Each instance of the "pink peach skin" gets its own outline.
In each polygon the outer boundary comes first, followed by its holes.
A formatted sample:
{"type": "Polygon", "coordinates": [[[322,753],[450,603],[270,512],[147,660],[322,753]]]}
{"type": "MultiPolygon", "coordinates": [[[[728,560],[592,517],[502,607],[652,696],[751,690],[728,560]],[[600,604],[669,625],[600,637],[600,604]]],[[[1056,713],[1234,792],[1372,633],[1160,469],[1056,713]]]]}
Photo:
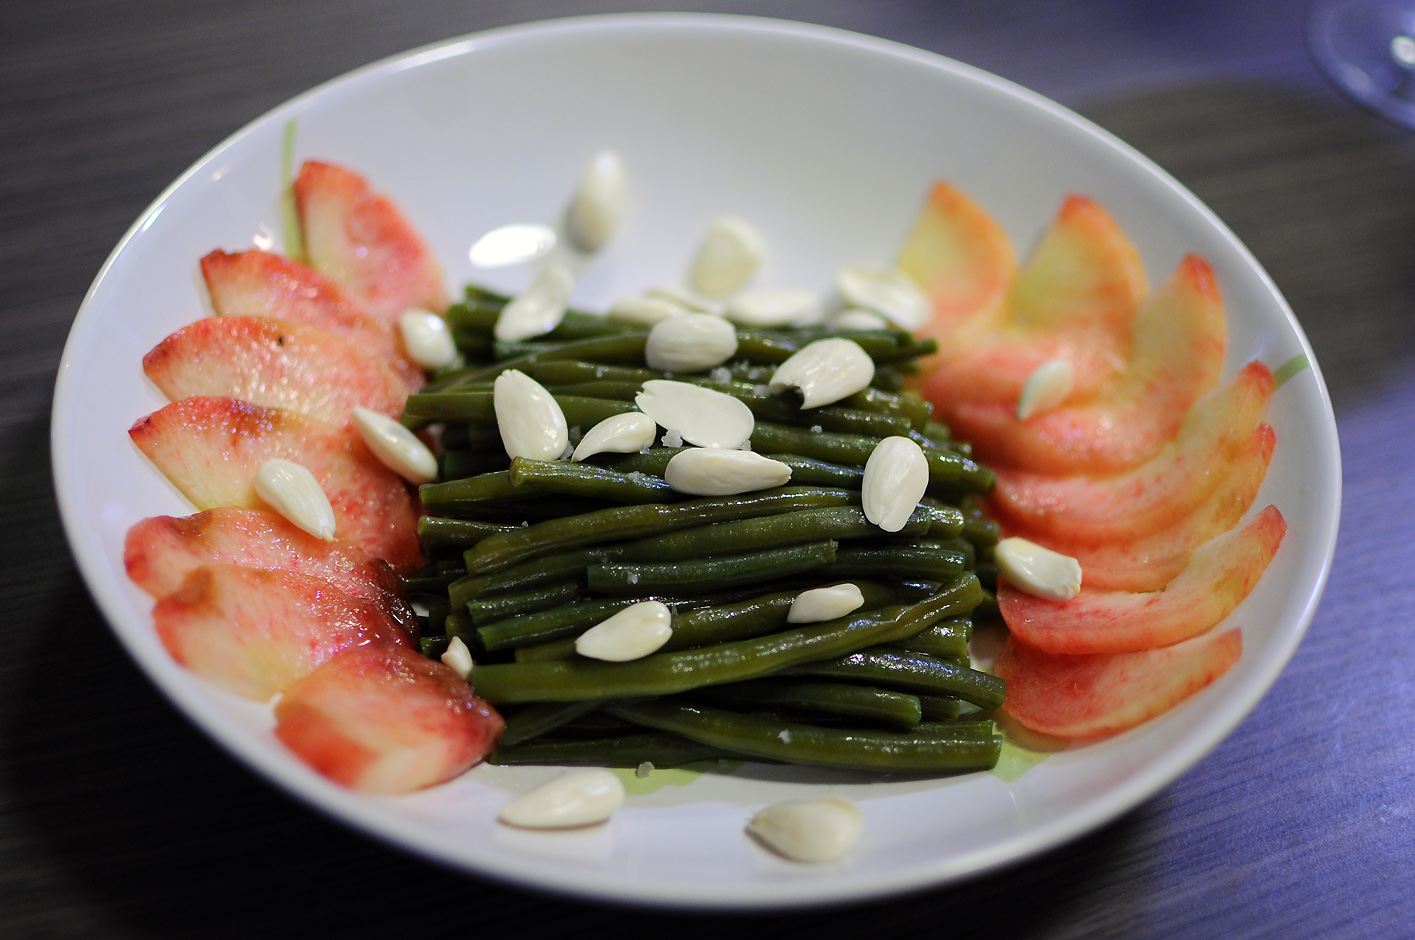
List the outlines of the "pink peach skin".
{"type": "Polygon", "coordinates": [[[407,307],[421,307],[441,314],[449,305],[440,270],[428,246],[390,198],[373,191],[365,177],[343,167],[315,161],[306,161],[293,185],[297,211],[311,266],[342,286],[385,326],[392,326],[407,307]]]}
{"type": "Polygon", "coordinates": [[[372,557],[344,539],[324,541],[301,530],[273,511],[219,508],[184,517],[161,516],[144,519],[130,528],[125,539],[124,564],[130,579],[156,600],[174,592],[191,571],[208,565],[225,564],[268,570],[281,570],[322,579],[347,594],[378,605],[411,634],[417,623],[414,611],[402,595],[400,579],[385,562],[372,557]]]}
{"type": "Polygon", "coordinates": [[[343,648],[366,643],[408,644],[412,637],[378,605],[345,594],[326,581],[292,572],[263,570],[233,565],[211,565],[192,570],[176,590],[159,600],[152,611],[158,637],[174,660],[202,678],[243,697],[262,702],[283,691],[343,648]]]}
{"type": "Polygon", "coordinates": [[[1209,631],[1241,603],[1256,585],[1281,543],[1287,527],[1278,509],[1269,505],[1246,523],[1207,542],[1194,551],[1186,567],[1162,590],[1142,593],[1090,589],[1085,584],[1084,569],[1081,592],[1067,601],[1052,601],[1024,593],[1000,578],[997,594],[999,610],[1013,637],[1030,647],[1058,654],[1078,654],[1134,652],[1174,644],[1209,631]]]}
{"type": "Polygon", "coordinates": [[[476,764],[493,748],[505,726],[502,718],[447,666],[400,647],[370,645],[345,650],[289,689],[276,706],[276,736],[304,762],[331,781],[356,791],[386,794],[406,793],[450,780],[476,764]]]}
{"type": "Polygon", "coordinates": [[[1259,425],[1273,389],[1273,375],[1262,363],[1251,362],[1231,380],[1195,404],[1176,435],[1157,455],[1135,469],[1112,476],[1057,476],[997,467],[997,484],[988,501],[994,515],[1012,533],[1088,547],[1112,543],[1173,525],[1202,505],[1230,473],[1237,453],[1259,425]]]}
{"type": "Polygon", "coordinates": [[[998,315],[975,318],[958,331],[952,344],[940,352],[941,364],[920,381],[921,393],[936,406],[945,421],[951,420],[952,410],[961,402],[1016,403],[1024,383],[1041,363],[1059,357],[1072,363],[1076,383],[1069,402],[1084,401],[1101,389],[1123,366],[1131,344],[1134,318],[1150,289],[1138,253],[1118,225],[1095,201],[1076,195],[1068,196],[1054,221],[1018,275],[998,315]]]}
{"type": "Polygon", "coordinates": [[[221,316],[262,316],[321,328],[337,333],[364,353],[378,358],[401,376],[409,395],[427,382],[422,370],[407,357],[394,325],[379,321],[333,281],[304,264],[263,251],[253,249],[235,253],[216,250],[201,258],[201,269],[215,312],[221,316]]]}
{"type": "Polygon", "coordinates": [[[955,434],[972,442],[978,455],[985,460],[1035,472],[1061,475],[1118,473],[1147,461],[1172,439],[1192,404],[1216,386],[1222,372],[1226,343],[1224,307],[1210,265],[1200,257],[1189,254],[1141,309],[1136,320],[1134,340],[1125,368],[1090,402],[1060,407],[1019,421],[1016,415],[1017,402],[960,402],[949,409],[948,420],[955,434]]]}
{"type": "Polygon", "coordinates": [[[138,421],[129,432],[135,443],[198,509],[231,508],[266,508],[253,486],[254,475],[266,460],[277,457],[294,461],[308,468],[325,491],[334,510],[338,535],[402,572],[420,564],[414,501],[403,481],[380,463],[357,436],[346,430],[281,409],[268,408],[225,397],[195,397],[177,401],[138,421]]]}
{"type": "Polygon", "coordinates": [[[1195,548],[1236,526],[1252,504],[1261,486],[1274,451],[1276,438],[1272,427],[1263,423],[1250,437],[1236,457],[1229,475],[1199,509],[1171,526],[1116,543],[1093,547],[1075,546],[1056,540],[1043,540],[1042,545],[1075,558],[1082,566],[1084,582],[1088,589],[1141,592],[1161,590],[1185,568],[1195,548]]]}
{"type": "Polygon", "coordinates": [[[1120,733],[1160,715],[1218,679],[1240,658],[1242,647],[1241,631],[1235,629],[1220,633],[1211,633],[1170,647],[1119,654],[1058,655],[1031,648],[1009,637],[996,665],[996,674],[1007,682],[1007,697],[1002,710],[1026,727],[1041,733],[1072,739],[1092,738],[1120,733]]]}
{"type": "Polygon", "coordinates": [[[196,396],[225,396],[264,406],[282,408],[339,426],[349,421],[353,409],[359,405],[395,418],[401,414],[407,398],[407,386],[393,370],[330,331],[266,317],[206,317],[168,336],[143,358],[144,371],[171,401],[196,396]]]}

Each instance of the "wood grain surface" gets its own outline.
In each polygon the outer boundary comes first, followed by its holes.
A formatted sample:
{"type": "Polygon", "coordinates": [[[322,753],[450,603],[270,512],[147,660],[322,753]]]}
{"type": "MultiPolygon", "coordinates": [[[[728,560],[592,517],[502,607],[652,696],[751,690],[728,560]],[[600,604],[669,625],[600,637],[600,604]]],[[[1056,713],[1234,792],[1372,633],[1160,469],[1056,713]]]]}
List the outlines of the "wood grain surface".
{"type": "Polygon", "coordinates": [[[72,317],[105,256],[145,205],[192,161],[249,120],[301,90],[362,64],[429,41],[506,23],[637,6],[590,2],[505,2],[61,0],[0,7],[0,532],[0,937],[525,937],[609,934],[640,936],[1010,937],[1378,938],[1415,937],[1415,445],[1415,137],[1348,104],[1317,75],[1301,43],[1305,4],[1294,2],[819,2],[710,3],[694,7],[816,21],[911,43],[997,72],[1078,109],[1152,157],[1203,198],[1250,247],[1285,293],[1311,339],[1337,406],[1346,478],[1342,533],[1330,584],[1308,636],[1270,694],[1226,742],[1168,789],[1111,825],[1037,859],[962,885],[850,908],[744,918],[612,909],[533,894],[440,869],[363,838],[289,800],[226,756],[172,710],[120,649],[88,598],[60,532],[48,465],[48,420],[55,370],[72,317]]]}

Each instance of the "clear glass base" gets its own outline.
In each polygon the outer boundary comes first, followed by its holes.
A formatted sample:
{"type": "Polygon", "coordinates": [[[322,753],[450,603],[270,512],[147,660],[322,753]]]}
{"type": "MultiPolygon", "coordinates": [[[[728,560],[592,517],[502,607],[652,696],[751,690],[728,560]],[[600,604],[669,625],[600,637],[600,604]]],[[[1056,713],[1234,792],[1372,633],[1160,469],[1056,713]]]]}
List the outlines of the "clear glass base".
{"type": "Polygon", "coordinates": [[[1308,43],[1313,57],[1332,81],[1358,101],[1408,127],[1415,128],[1415,0],[1322,0],[1312,6],[1307,23],[1308,43]]]}

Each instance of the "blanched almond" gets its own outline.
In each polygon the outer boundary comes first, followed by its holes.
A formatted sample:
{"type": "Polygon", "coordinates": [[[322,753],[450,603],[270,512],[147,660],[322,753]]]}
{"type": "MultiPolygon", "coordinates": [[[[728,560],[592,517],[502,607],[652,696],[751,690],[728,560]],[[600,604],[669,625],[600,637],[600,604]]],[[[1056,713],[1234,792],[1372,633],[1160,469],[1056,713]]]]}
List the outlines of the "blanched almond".
{"type": "Polygon", "coordinates": [[[890,323],[883,317],[875,312],[858,307],[851,307],[844,310],[834,318],[833,325],[836,330],[847,331],[881,330],[890,328],[890,323]]]}
{"type": "Polygon", "coordinates": [[[568,427],[560,406],[545,388],[522,372],[513,369],[502,373],[493,384],[493,402],[499,431],[507,453],[511,458],[522,457],[539,460],[557,460],[564,456],[568,443],[568,427]]]}
{"type": "Polygon", "coordinates": [[[1026,380],[1019,397],[1016,414],[1018,421],[1024,421],[1033,415],[1052,410],[1062,404],[1071,393],[1074,386],[1074,368],[1070,360],[1055,358],[1041,363],[1026,380]]]}
{"type": "Polygon", "coordinates": [[[824,863],[841,859],[858,840],[863,830],[863,816],[855,803],[839,798],[828,797],[812,799],[789,799],[767,806],[752,817],[747,827],[749,832],[779,854],[790,860],[811,863],[824,863]]]}
{"type": "Polygon", "coordinates": [[[604,150],[594,156],[581,179],[568,212],[567,225],[571,240],[584,251],[597,251],[617,231],[621,222],[627,200],[627,178],[622,158],[614,150],[604,150]]]}
{"type": "Polygon", "coordinates": [[[608,320],[644,326],[652,326],[663,320],[690,312],[688,308],[666,298],[656,296],[638,295],[630,295],[616,300],[610,307],[606,315],[608,320]]]}
{"type": "Polygon", "coordinates": [[[568,773],[515,798],[503,806],[499,814],[500,822],[522,828],[541,829],[572,828],[600,823],[608,819],[624,802],[625,790],[620,778],[608,770],[599,768],[568,773]]]}
{"type": "Polygon", "coordinates": [[[926,491],[929,480],[928,460],[919,445],[907,437],[892,436],[883,439],[875,447],[866,462],[862,484],[862,505],[865,516],[872,523],[889,532],[899,531],[908,520],[926,491]]]}
{"type": "Polygon", "coordinates": [[[436,458],[424,443],[411,431],[398,422],[382,414],[363,407],[354,407],[352,414],[354,423],[367,447],[381,463],[413,484],[418,485],[436,480],[438,473],[436,458]]]}
{"type": "Polygon", "coordinates": [[[663,476],[673,490],[686,494],[709,496],[733,495],[785,485],[791,477],[791,468],[786,464],[753,452],[719,447],[698,447],[684,450],[671,458],[663,476]]]}
{"type": "Polygon", "coordinates": [[[721,301],[706,297],[689,289],[673,285],[657,285],[646,290],[646,296],[665,300],[683,307],[692,312],[706,313],[721,316],[724,311],[724,305],[721,301]]]}
{"type": "Polygon", "coordinates": [[[592,427],[583,437],[572,455],[572,460],[579,461],[598,453],[635,453],[652,445],[656,436],[657,426],[652,418],[640,413],[626,413],[609,417],[592,427]]]}
{"type": "Polygon", "coordinates": [[[699,246],[690,272],[690,283],[695,290],[711,297],[724,297],[738,291],[755,274],[765,258],[765,245],[760,235],[744,220],[734,217],[723,217],[712,223],[699,246]]]}
{"type": "Polygon", "coordinates": [[[999,541],[994,550],[995,562],[999,572],[1013,587],[1042,598],[1057,601],[1067,601],[1079,593],[1082,581],[1082,568],[1077,559],[1052,551],[1021,537],[1009,537],[999,541]]]}
{"type": "Polygon", "coordinates": [[[754,425],[754,416],[745,404],[729,395],[687,383],[664,380],[649,380],[634,400],[639,408],[659,425],[679,435],[682,440],[704,447],[739,448],[750,438],[754,425]]]}
{"type": "Polygon", "coordinates": [[[837,289],[848,305],[876,312],[901,329],[912,331],[928,323],[932,316],[932,305],[929,299],[911,278],[896,269],[871,269],[860,267],[852,267],[842,270],[837,276],[836,283],[837,289]]]}
{"type": "Polygon", "coordinates": [[[549,264],[535,277],[527,288],[507,303],[498,316],[493,332],[498,341],[515,341],[528,339],[552,331],[563,319],[574,282],[573,274],[565,265],[557,262],[549,264]]]}
{"type": "Polygon", "coordinates": [[[262,463],[254,477],[254,487],[259,497],[294,525],[316,537],[328,541],[333,540],[336,533],[336,518],[329,499],[312,473],[301,464],[281,458],[271,458],[262,463]]]}
{"type": "Polygon", "coordinates": [[[670,609],[660,601],[645,601],[631,605],[592,627],[575,640],[575,651],[583,657],[610,662],[626,662],[642,658],[660,649],[672,635],[670,609]]]}
{"type": "Polygon", "coordinates": [[[457,351],[450,332],[444,319],[429,311],[410,307],[399,317],[399,329],[405,350],[410,358],[424,369],[436,369],[450,364],[457,359],[457,351]]]}
{"type": "Polygon", "coordinates": [[[863,605],[864,599],[861,590],[852,582],[807,590],[794,598],[786,620],[791,623],[808,623],[821,622],[845,616],[863,605]]]}
{"type": "Polygon", "coordinates": [[[732,298],[726,306],[726,317],[736,323],[752,327],[775,327],[800,323],[818,314],[820,306],[819,300],[813,292],[799,289],[758,289],[743,292],[732,298]]]}
{"type": "Polygon", "coordinates": [[[808,344],[781,364],[771,378],[768,389],[774,393],[790,388],[797,388],[803,396],[802,408],[812,408],[833,403],[868,387],[874,376],[874,363],[859,345],[849,339],[829,338],[808,344]]]}
{"type": "Polygon", "coordinates": [[[441,662],[453,670],[464,679],[468,679],[474,668],[474,662],[469,649],[461,638],[454,636],[449,643],[447,648],[441,656],[441,662]]]}
{"type": "Polygon", "coordinates": [[[735,353],[738,343],[736,330],[730,322],[710,314],[690,313],[665,319],[654,325],[649,334],[645,348],[645,362],[650,368],[670,372],[696,372],[711,369],[727,361],[735,353]]]}

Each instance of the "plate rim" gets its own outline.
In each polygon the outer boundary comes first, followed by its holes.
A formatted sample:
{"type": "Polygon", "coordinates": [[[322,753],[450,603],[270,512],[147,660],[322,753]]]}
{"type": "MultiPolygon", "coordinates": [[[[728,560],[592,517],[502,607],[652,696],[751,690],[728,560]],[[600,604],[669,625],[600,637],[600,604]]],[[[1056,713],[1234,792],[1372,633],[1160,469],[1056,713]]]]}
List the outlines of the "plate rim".
{"type": "Polygon", "coordinates": [[[118,241],[87,290],[70,329],[58,369],[51,411],[51,465],[62,526],[82,577],[110,629],[148,678],[188,721],[270,783],[298,798],[303,807],[374,835],[385,843],[449,867],[501,882],[591,900],[699,910],[756,910],[842,905],[950,884],[989,873],[1058,847],[1117,818],[1166,787],[1226,739],[1275,683],[1309,628],[1330,575],[1337,541],[1342,497],[1341,459],[1335,417],[1327,387],[1305,332],[1266,270],[1221,219],[1191,192],[1149,158],[1088,119],[1024,87],[965,63],[905,44],[839,28],[781,19],[717,13],[610,13],[539,20],[460,35],[390,55],[328,79],[255,117],[199,157],[146,207],[118,241]],[[379,73],[475,53],[482,48],[560,34],[600,30],[653,30],[667,27],[776,35],[841,46],[902,59],[990,87],[1046,113],[1139,166],[1199,214],[1250,269],[1287,319],[1314,376],[1321,412],[1312,426],[1331,442],[1322,467],[1333,482],[1333,500],[1326,513],[1312,518],[1329,533],[1319,575],[1309,589],[1296,627],[1267,649],[1263,665],[1245,684],[1230,693],[1226,711],[1105,794],[1037,829],[1015,834],[983,850],[910,869],[906,877],[897,872],[851,879],[847,888],[834,879],[764,884],[725,896],[720,887],[635,890],[634,884],[587,869],[574,878],[535,869],[534,858],[506,869],[451,853],[435,840],[415,838],[381,810],[379,801],[352,795],[308,771],[295,774],[262,741],[229,731],[221,700],[204,689],[166,680],[177,667],[144,654],[114,624],[126,616],[124,600],[98,589],[90,571],[108,568],[86,544],[66,483],[73,476],[67,461],[68,406],[76,384],[72,364],[77,336],[96,314],[92,301],[127,246],[147,228],[178,190],[256,128],[287,120],[329,89],[360,81],[379,73]]]}

